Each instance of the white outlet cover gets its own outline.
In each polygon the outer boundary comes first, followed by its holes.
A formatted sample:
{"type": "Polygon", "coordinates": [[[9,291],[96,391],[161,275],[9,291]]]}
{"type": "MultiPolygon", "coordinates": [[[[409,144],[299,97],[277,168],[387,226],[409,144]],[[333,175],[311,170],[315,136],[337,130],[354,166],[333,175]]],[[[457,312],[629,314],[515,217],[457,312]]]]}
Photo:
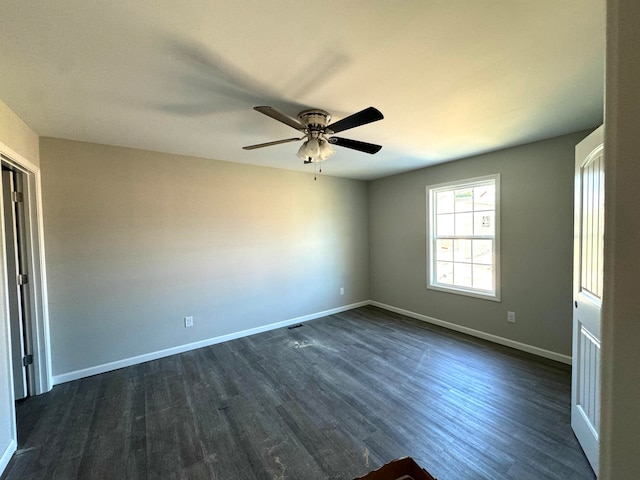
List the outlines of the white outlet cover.
{"type": "Polygon", "coordinates": [[[193,325],[193,316],[186,316],[188,317],[184,317],[184,321],[185,327],[192,327],[193,325]]]}

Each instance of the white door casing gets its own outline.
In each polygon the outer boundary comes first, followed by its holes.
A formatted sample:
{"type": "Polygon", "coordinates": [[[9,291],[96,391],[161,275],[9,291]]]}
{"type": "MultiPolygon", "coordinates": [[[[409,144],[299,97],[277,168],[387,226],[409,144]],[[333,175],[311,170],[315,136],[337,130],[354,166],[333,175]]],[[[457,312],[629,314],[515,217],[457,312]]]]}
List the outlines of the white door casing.
{"type": "Polygon", "coordinates": [[[600,414],[600,367],[601,333],[601,306],[603,289],[604,191],[604,130],[602,125],[576,146],[576,160],[574,198],[574,269],[573,292],[574,296],[573,327],[571,425],[594,471],[598,473],[598,461],[600,414]]]}

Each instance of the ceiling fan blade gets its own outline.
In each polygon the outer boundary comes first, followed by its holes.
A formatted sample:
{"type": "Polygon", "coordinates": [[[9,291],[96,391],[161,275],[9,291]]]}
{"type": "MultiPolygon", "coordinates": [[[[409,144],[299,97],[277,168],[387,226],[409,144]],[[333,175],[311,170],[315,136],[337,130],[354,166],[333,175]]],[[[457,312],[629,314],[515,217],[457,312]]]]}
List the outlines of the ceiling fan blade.
{"type": "Polygon", "coordinates": [[[281,144],[288,143],[296,141],[300,141],[306,137],[302,137],[300,138],[291,138],[280,140],[269,142],[258,144],[242,147],[245,150],[251,150],[259,148],[271,146],[281,144]]]}
{"type": "Polygon", "coordinates": [[[298,130],[304,131],[305,126],[293,118],[287,115],[272,107],[268,106],[257,106],[253,109],[268,116],[289,126],[298,130]]]}
{"type": "Polygon", "coordinates": [[[332,137],[328,139],[329,143],[335,145],[352,149],[371,154],[377,153],[382,147],[382,146],[365,142],[339,137],[332,137]]]}
{"type": "Polygon", "coordinates": [[[327,126],[327,130],[336,133],[362,125],[380,120],[384,118],[382,113],[374,107],[369,107],[361,111],[353,114],[345,118],[327,126]]]}

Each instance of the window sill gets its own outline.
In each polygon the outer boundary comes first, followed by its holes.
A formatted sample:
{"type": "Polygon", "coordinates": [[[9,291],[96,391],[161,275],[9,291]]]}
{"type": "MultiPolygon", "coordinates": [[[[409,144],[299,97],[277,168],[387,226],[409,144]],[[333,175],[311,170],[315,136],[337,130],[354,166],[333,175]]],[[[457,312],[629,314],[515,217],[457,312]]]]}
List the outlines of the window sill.
{"type": "Polygon", "coordinates": [[[499,292],[491,293],[485,293],[474,290],[466,289],[462,287],[457,287],[438,285],[427,285],[427,289],[432,290],[453,294],[466,296],[490,301],[501,302],[500,296],[499,292]]]}

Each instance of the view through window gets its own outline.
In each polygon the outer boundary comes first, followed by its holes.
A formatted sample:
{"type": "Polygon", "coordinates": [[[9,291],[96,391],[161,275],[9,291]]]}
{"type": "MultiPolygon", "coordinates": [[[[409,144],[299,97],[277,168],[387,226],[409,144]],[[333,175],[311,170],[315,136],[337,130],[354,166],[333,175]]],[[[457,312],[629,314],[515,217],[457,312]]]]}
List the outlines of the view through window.
{"type": "Polygon", "coordinates": [[[465,180],[458,182],[427,187],[429,222],[429,288],[438,289],[469,295],[499,300],[498,272],[499,174],[486,177],[465,180]]]}

